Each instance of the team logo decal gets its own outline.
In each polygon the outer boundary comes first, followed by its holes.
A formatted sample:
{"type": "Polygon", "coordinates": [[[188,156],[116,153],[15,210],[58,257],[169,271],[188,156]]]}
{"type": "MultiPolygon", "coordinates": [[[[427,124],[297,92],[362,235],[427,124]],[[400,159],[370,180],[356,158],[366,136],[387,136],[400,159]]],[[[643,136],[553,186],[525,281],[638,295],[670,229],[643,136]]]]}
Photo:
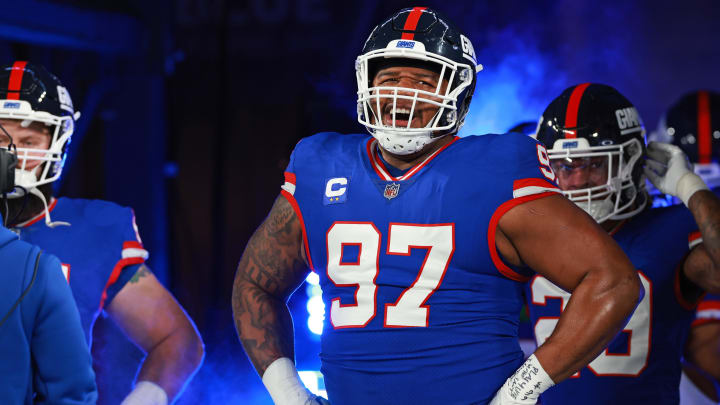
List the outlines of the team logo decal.
{"type": "Polygon", "coordinates": [[[348,186],[349,181],[347,177],[338,177],[326,179],[325,193],[323,199],[323,204],[326,205],[342,203],[346,202],[347,198],[347,194],[348,186]]]}
{"type": "Polygon", "coordinates": [[[386,199],[390,200],[398,196],[400,185],[399,183],[388,183],[385,187],[383,195],[386,199]]]}
{"type": "Polygon", "coordinates": [[[473,45],[469,39],[465,36],[461,34],[460,37],[461,41],[461,45],[463,53],[463,57],[470,60],[475,63],[477,60],[473,45]]]}
{"type": "Polygon", "coordinates": [[[642,124],[640,120],[639,115],[635,107],[626,107],[628,108],[619,109],[615,111],[616,119],[617,117],[618,126],[621,131],[621,135],[625,135],[629,133],[640,131],[642,130],[642,124]]]}
{"type": "Polygon", "coordinates": [[[415,47],[415,42],[413,41],[401,41],[403,40],[396,42],[396,47],[399,48],[404,48],[411,49],[415,47]]]}
{"type": "Polygon", "coordinates": [[[73,111],[73,104],[71,99],[69,93],[65,87],[61,86],[57,86],[58,96],[61,108],[72,113],[73,111]]]}

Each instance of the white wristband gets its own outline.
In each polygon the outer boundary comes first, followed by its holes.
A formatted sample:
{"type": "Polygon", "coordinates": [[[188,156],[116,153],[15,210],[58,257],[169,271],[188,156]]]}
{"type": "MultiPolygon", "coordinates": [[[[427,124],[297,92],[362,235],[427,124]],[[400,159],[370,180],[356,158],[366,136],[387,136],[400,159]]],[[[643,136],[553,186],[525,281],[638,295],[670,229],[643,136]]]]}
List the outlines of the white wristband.
{"type": "Polygon", "coordinates": [[[676,187],[678,199],[680,198],[687,208],[689,200],[694,193],[701,190],[709,190],[708,186],[705,183],[700,176],[692,172],[689,172],[682,176],[678,182],[676,187]]]}
{"type": "Polygon", "coordinates": [[[533,354],[517,369],[513,375],[508,378],[490,403],[490,405],[526,405],[535,404],[541,393],[554,385],[553,381],[533,354]]]}
{"type": "Polygon", "coordinates": [[[312,400],[312,396],[303,384],[296,369],[294,362],[290,358],[283,357],[277,359],[270,364],[265,371],[262,377],[262,381],[273,400],[275,405],[302,405],[312,400]]]}
{"type": "Polygon", "coordinates": [[[167,405],[168,399],[166,392],[158,385],[149,381],[140,381],[135,386],[135,387],[126,398],[122,401],[121,405],[167,405]]]}

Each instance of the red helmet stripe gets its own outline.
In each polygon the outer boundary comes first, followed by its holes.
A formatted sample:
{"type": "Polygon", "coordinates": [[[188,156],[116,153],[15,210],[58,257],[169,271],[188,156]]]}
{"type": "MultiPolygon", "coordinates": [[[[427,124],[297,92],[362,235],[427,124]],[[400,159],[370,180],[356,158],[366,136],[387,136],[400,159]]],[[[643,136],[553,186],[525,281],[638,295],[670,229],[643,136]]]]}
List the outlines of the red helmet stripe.
{"type": "MultiPolygon", "coordinates": [[[[591,83],[583,83],[575,87],[572,92],[567,107],[565,121],[565,128],[573,128],[577,127],[578,115],[580,102],[585,91],[590,84],[591,83]]],[[[573,130],[571,131],[565,130],[565,139],[577,138],[577,131],[573,130]]]]}
{"type": "Polygon", "coordinates": [[[708,91],[698,91],[698,114],[697,118],[698,136],[697,146],[698,144],[699,163],[703,164],[707,164],[711,163],[712,148],[711,131],[711,125],[710,102],[708,91]]]}
{"type": "MultiPolygon", "coordinates": [[[[415,31],[416,28],[423,11],[428,7],[414,7],[409,13],[403,28],[403,31],[415,31]]],[[[401,39],[406,40],[413,40],[415,34],[411,32],[403,32],[401,39]]]]}
{"type": "Polygon", "coordinates": [[[8,92],[6,98],[8,99],[19,100],[19,92],[21,88],[22,79],[27,61],[15,61],[10,74],[8,86],[8,92]]]}

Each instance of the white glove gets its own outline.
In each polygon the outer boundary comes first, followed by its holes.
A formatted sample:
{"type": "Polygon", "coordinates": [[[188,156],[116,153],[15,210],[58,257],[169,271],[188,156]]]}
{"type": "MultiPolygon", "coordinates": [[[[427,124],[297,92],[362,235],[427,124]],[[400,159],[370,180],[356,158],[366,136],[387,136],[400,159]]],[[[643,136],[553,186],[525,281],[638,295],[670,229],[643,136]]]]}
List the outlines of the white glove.
{"type": "Polygon", "coordinates": [[[267,367],[262,377],[263,383],[271,396],[275,405],[329,405],[329,403],[325,398],[312,394],[303,384],[296,369],[294,362],[290,358],[283,357],[275,360],[267,367]]]}
{"type": "Polygon", "coordinates": [[[699,176],[694,173],[692,167],[683,151],[678,147],[671,144],[655,142],[649,142],[647,149],[647,155],[646,164],[644,168],[644,173],[656,188],[662,192],[679,198],[687,207],[690,197],[696,192],[702,190],[708,190],[707,186],[699,176]]]}
{"type": "Polygon", "coordinates": [[[511,375],[497,392],[494,398],[490,401],[489,405],[535,405],[541,393],[554,385],[553,381],[533,354],[511,375]]]}
{"type": "Polygon", "coordinates": [[[158,385],[149,381],[141,381],[136,384],[134,389],[130,393],[122,402],[121,405],[167,405],[168,401],[167,393],[158,385]]]}

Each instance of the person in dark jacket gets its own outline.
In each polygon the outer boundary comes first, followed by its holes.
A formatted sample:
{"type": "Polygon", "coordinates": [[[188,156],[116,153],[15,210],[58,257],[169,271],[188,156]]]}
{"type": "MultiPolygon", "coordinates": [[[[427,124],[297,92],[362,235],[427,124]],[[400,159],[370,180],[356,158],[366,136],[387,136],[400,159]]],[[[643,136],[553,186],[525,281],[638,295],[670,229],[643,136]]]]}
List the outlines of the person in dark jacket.
{"type": "MultiPolygon", "coordinates": [[[[59,260],[55,256],[41,252],[40,248],[19,240],[18,235],[7,229],[0,214],[0,404],[96,404],[97,392],[91,357],[80,321],[80,316],[59,260]]],[[[4,197],[14,189],[14,171],[17,161],[12,143],[10,148],[0,148],[0,198],[4,197]]]]}
{"type": "Polygon", "coordinates": [[[0,404],[95,404],[97,395],[90,353],[83,334],[78,311],[68,284],[62,272],[60,262],[56,257],[41,252],[39,248],[19,240],[17,235],[0,225],[0,360],[0,404]]]}

